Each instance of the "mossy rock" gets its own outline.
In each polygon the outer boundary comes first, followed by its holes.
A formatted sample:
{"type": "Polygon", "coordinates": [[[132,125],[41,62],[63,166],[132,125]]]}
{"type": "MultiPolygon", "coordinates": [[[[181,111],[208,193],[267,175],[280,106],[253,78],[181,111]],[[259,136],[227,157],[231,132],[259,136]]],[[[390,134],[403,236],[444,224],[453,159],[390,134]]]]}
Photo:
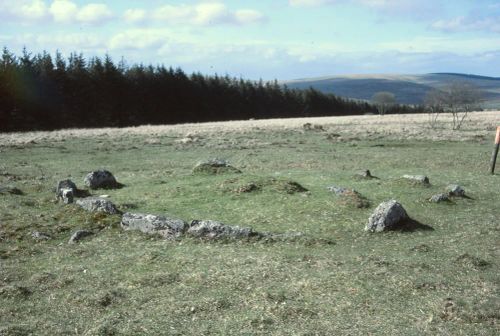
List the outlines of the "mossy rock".
{"type": "Polygon", "coordinates": [[[233,173],[241,173],[241,171],[230,164],[225,160],[220,159],[214,159],[207,161],[198,163],[193,169],[193,174],[204,175],[230,174],[233,173]]]}
{"type": "Polygon", "coordinates": [[[272,178],[268,180],[269,185],[271,185],[275,190],[279,192],[283,192],[289,194],[299,193],[303,192],[307,192],[308,190],[297,182],[291,180],[281,179],[276,179],[272,178]]]}
{"type": "Polygon", "coordinates": [[[228,180],[221,184],[221,187],[228,191],[240,194],[243,193],[248,193],[260,191],[265,190],[269,190],[281,193],[291,194],[298,193],[307,192],[308,190],[297,182],[292,180],[285,179],[269,178],[257,178],[251,181],[241,181],[238,179],[232,179],[228,180]]]}
{"type": "Polygon", "coordinates": [[[340,196],[339,203],[346,206],[351,206],[357,208],[368,208],[370,205],[370,201],[365,197],[358,192],[354,190],[345,190],[340,196]]]}

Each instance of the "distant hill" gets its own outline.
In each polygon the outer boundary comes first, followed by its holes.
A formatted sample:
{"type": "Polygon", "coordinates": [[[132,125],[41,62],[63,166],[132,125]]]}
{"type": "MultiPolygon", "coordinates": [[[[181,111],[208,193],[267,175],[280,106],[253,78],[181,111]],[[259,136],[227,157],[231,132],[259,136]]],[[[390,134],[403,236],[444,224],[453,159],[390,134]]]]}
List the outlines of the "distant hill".
{"type": "Polygon", "coordinates": [[[392,74],[370,75],[350,75],[300,79],[281,82],[290,88],[305,89],[312,87],[324,93],[332,93],[344,97],[363,100],[370,100],[374,93],[381,91],[388,91],[394,93],[398,102],[404,104],[421,104],[425,96],[428,91],[442,86],[454,81],[464,81],[469,82],[479,87],[483,94],[484,102],[484,108],[500,108],[500,78],[496,77],[490,77],[466,74],[450,73],[429,73],[431,74],[413,75],[400,75],[392,74]]]}

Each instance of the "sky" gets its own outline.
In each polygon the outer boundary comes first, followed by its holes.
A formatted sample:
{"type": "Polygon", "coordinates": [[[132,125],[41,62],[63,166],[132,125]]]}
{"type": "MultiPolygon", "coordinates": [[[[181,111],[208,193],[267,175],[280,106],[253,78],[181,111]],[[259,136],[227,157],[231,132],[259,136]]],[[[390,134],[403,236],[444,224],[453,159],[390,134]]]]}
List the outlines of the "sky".
{"type": "Polygon", "coordinates": [[[197,0],[164,1],[118,0],[108,1],[90,0],[0,0],[0,45],[19,55],[23,47],[35,54],[44,50],[53,53],[58,50],[67,56],[72,52],[82,52],[85,57],[110,55],[117,62],[123,57],[129,65],[138,63],[179,67],[189,73],[217,74],[252,79],[281,80],[351,74],[419,74],[435,72],[453,72],[500,77],[500,0],[255,0],[251,1],[197,0]]]}

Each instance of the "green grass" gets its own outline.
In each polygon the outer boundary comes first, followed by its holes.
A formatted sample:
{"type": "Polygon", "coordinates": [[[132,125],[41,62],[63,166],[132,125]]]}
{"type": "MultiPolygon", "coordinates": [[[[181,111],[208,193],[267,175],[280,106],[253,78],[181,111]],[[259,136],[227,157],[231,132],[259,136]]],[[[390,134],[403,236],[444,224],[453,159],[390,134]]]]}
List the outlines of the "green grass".
{"type": "Polygon", "coordinates": [[[499,331],[500,310],[498,264],[500,179],[487,174],[491,145],[478,142],[452,142],[363,140],[331,143],[322,132],[260,132],[226,135],[227,139],[205,138],[199,143],[183,146],[176,144],[175,137],[162,136],[153,144],[138,135],[114,139],[104,137],[0,148],[0,184],[18,187],[24,194],[0,193],[0,335],[160,335],[213,334],[236,335],[496,335],[499,331]],[[53,189],[59,179],[70,178],[82,189],[85,174],[100,167],[112,171],[123,189],[90,191],[94,195],[107,194],[124,211],[167,214],[187,220],[211,219],[264,231],[279,232],[300,231],[310,238],[293,241],[205,241],[189,238],[171,241],[119,229],[120,217],[86,213],[75,206],[54,203],[53,189]],[[373,209],[381,202],[394,198],[401,202],[413,220],[432,227],[432,231],[365,233],[363,229],[373,209]],[[196,175],[191,171],[197,162],[215,157],[228,159],[242,174],[196,175]],[[444,191],[448,183],[462,184],[471,199],[454,198],[450,204],[434,204],[426,201],[431,195],[444,191]],[[331,184],[356,189],[371,205],[367,208],[357,208],[326,190],[331,184]],[[91,229],[99,233],[76,244],[66,244],[75,229],[91,229]],[[403,174],[429,175],[431,186],[412,185],[400,179],[403,174]],[[29,235],[36,230],[52,235],[53,240],[36,242],[29,235]],[[369,169],[378,179],[363,180],[353,177],[360,169],[369,169]],[[289,192],[295,182],[309,191],[289,192]],[[248,192],[238,190],[252,183],[257,187],[248,192]]]}

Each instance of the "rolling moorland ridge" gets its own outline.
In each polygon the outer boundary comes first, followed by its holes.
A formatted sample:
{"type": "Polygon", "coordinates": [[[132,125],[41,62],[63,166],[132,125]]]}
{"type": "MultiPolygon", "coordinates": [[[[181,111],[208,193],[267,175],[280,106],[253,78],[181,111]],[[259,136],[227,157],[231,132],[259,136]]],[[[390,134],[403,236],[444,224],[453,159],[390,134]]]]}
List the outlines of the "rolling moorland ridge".
{"type": "Polygon", "coordinates": [[[479,88],[482,93],[483,102],[482,106],[486,109],[498,109],[500,106],[500,78],[474,75],[470,74],[448,73],[432,73],[428,74],[412,74],[406,75],[400,74],[360,75],[350,75],[328,76],[316,78],[306,78],[281,82],[293,89],[306,89],[311,87],[321,92],[334,94],[346,98],[365,100],[370,100],[376,92],[385,91],[392,92],[395,96],[398,103],[418,105],[423,104],[425,95],[433,89],[438,89],[448,84],[455,82],[467,82],[479,88]]]}

